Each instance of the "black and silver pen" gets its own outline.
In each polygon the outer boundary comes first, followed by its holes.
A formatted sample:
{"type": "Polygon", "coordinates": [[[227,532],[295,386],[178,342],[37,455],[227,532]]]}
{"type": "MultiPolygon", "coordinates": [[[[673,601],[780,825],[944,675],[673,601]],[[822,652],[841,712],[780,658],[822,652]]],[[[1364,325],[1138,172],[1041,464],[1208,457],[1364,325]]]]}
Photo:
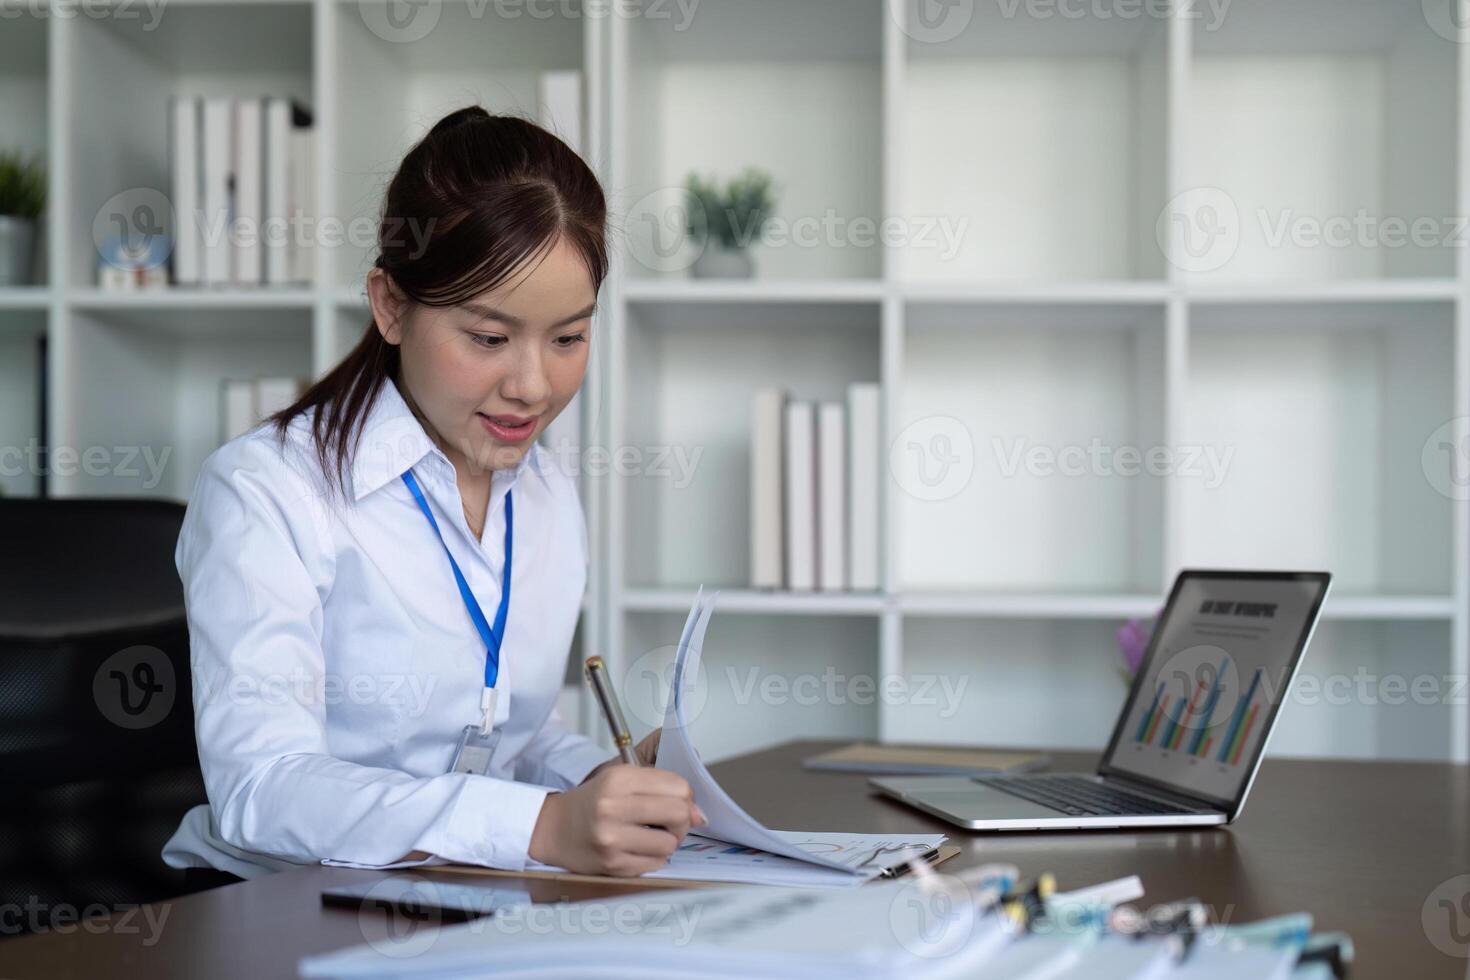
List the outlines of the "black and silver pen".
{"type": "Polygon", "coordinates": [[[626,722],[607,677],[604,662],[600,656],[592,656],[585,661],[584,672],[598,700],[623,762],[633,766],[640,766],[626,722]]]}

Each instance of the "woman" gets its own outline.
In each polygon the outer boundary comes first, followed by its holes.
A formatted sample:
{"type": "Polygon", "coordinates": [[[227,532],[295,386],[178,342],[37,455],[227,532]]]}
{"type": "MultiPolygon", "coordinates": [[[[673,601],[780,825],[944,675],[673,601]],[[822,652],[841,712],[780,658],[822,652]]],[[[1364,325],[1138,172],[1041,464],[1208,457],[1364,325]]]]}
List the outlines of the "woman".
{"type": "MultiPolygon", "coordinates": [[[[381,867],[440,859],[518,870],[531,860],[585,872],[633,875],[662,866],[690,827],[705,823],[684,780],[669,772],[623,765],[590,740],[564,731],[554,710],[586,581],[587,535],[574,483],[535,440],[572,399],[585,375],[595,298],[607,269],[604,195],[594,175],[564,143],[532,124],[470,107],[447,115],[407,155],[388,189],[379,236],[380,256],[366,279],[373,320],[353,352],[290,407],[208,457],[195,487],[175,554],[188,605],[197,741],[210,805],[193,808],[163,851],[172,867],[218,869],[243,877],[315,861],[381,867]]],[[[655,731],[637,749],[649,763],[658,739],[655,731]]]]}

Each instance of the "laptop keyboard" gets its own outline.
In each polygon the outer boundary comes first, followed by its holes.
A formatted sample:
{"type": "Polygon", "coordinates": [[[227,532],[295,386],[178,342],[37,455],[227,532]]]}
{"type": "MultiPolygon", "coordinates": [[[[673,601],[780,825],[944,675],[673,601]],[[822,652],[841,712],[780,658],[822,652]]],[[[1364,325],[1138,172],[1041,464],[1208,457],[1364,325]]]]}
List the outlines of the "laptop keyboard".
{"type": "Polygon", "coordinates": [[[976,782],[1051,808],[1072,816],[1134,816],[1186,814],[1194,811],[1132,793],[1076,775],[1057,774],[1019,777],[974,777],[976,782]]]}

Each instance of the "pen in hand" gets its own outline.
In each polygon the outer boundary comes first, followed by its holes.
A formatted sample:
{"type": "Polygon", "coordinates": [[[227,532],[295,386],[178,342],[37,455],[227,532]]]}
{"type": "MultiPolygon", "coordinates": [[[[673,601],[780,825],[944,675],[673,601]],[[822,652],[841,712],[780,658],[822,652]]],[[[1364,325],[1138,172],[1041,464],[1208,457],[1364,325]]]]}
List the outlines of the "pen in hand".
{"type": "Polygon", "coordinates": [[[589,683],[593,689],[623,762],[634,767],[640,765],[626,722],[607,677],[604,663],[600,656],[592,656],[585,661],[584,670],[589,683]]]}
{"type": "MultiPolygon", "coordinates": [[[[621,761],[633,767],[642,766],[625,719],[608,678],[605,664],[600,656],[588,657],[584,664],[584,673],[595,694],[609,729],[618,748],[621,761]]],[[[709,821],[697,804],[692,804],[692,811],[695,816],[694,826],[705,826],[709,821]]]]}

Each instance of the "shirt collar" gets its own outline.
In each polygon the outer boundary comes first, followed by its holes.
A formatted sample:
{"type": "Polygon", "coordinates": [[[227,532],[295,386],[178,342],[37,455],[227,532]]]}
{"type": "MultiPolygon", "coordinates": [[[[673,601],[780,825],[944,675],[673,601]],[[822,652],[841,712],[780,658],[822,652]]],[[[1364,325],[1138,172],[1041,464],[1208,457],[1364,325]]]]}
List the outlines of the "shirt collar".
{"type": "MultiPolygon", "coordinates": [[[[365,418],[352,462],[354,500],[358,500],[394,480],[429,456],[435,456],[452,471],[450,460],[433,442],[407,404],[393,379],[387,378],[379,388],[365,418]]],[[[532,446],[511,469],[493,471],[492,480],[495,488],[512,486],[529,467],[544,478],[543,447],[538,443],[532,446]]]]}

